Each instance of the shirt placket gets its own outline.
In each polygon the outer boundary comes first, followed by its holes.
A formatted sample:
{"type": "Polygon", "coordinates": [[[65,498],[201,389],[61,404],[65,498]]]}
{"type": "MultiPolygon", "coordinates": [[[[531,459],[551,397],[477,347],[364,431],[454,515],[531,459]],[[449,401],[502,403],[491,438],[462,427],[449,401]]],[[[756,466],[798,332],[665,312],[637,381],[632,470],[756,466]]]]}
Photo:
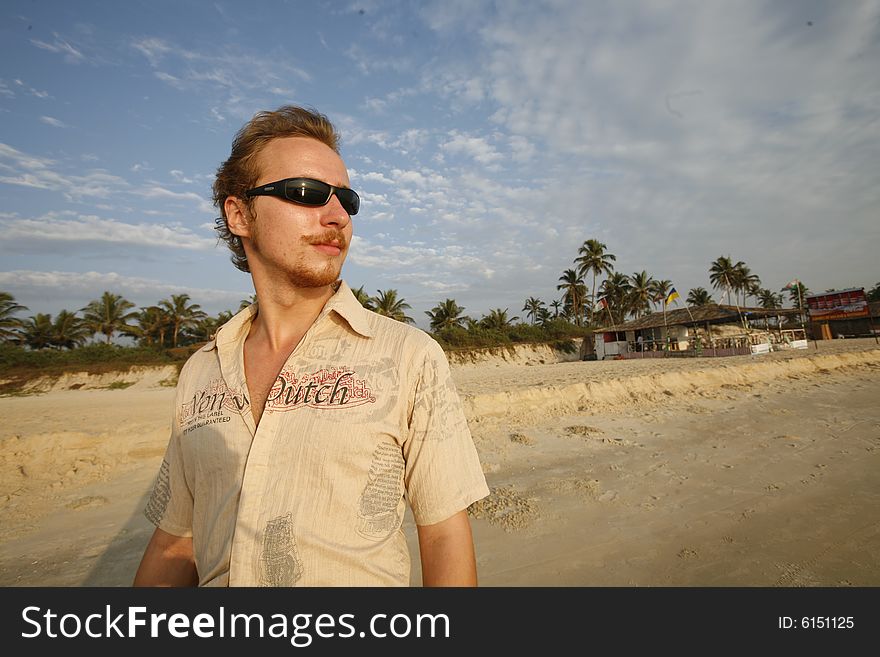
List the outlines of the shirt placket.
{"type": "MultiPolygon", "coordinates": [[[[261,530],[263,502],[268,491],[269,471],[276,465],[271,462],[272,444],[284,421],[284,414],[264,408],[259,424],[255,425],[249,405],[245,418],[252,435],[251,446],[246,460],[233,536],[230,563],[229,586],[245,586],[254,585],[250,577],[255,551],[260,550],[259,541],[261,530]]],[[[282,369],[288,368],[304,350],[317,331],[327,313],[323,312],[307,331],[287,359],[282,369]]],[[[247,390],[244,373],[243,338],[237,356],[237,368],[240,373],[243,389],[247,390]]]]}

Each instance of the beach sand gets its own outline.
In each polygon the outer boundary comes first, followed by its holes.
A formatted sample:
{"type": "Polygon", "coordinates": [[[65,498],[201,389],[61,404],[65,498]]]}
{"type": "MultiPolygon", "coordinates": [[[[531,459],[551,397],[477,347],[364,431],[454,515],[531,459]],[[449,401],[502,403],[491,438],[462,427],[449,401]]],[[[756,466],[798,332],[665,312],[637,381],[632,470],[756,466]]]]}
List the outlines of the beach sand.
{"type": "MultiPolygon", "coordinates": [[[[873,339],[815,342],[806,350],[716,359],[671,359],[541,364],[539,359],[494,357],[479,363],[452,366],[492,495],[471,508],[481,585],[491,586],[880,586],[880,349],[873,339]]],[[[166,372],[146,372],[41,383],[42,394],[0,398],[0,586],[128,586],[153,528],[141,514],[165,448],[173,395],[166,372]],[[135,383],[126,389],[99,389],[122,380],[135,383]]],[[[414,526],[408,517],[405,528],[411,549],[414,585],[420,581],[414,526]]]]}

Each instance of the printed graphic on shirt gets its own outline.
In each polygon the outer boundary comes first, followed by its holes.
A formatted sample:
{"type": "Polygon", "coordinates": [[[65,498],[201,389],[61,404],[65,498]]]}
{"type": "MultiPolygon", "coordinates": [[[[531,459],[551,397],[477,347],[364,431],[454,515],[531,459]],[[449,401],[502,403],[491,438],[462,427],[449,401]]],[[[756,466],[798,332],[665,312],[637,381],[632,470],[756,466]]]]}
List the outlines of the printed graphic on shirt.
{"type": "Polygon", "coordinates": [[[268,522],[262,534],[261,545],[261,551],[259,555],[258,568],[260,586],[269,587],[280,587],[293,586],[302,576],[302,563],[298,555],[295,541],[293,535],[291,513],[277,517],[268,522]]]}
{"type": "Polygon", "coordinates": [[[165,514],[171,495],[170,487],[169,464],[164,458],[149,500],[144,512],[146,517],[155,525],[159,525],[165,514]]]}
{"type": "Polygon", "coordinates": [[[325,409],[350,408],[377,401],[373,391],[366,380],[358,377],[356,372],[352,368],[344,367],[323,368],[310,373],[299,374],[287,369],[282,370],[267,397],[266,410],[286,411],[305,407],[325,409]]]}
{"type": "Polygon", "coordinates": [[[454,383],[447,368],[441,369],[437,361],[427,360],[416,393],[411,426],[412,437],[417,440],[443,441],[448,437],[469,431],[465,419],[454,383]]]}
{"type": "Polygon", "coordinates": [[[366,538],[373,539],[384,539],[400,526],[401,520],[398,509],[401,497],[402,481],[404,473],[404,460],[399,446],[393,443],[381,443],[374,453],[368,476],[368,481],[360,498],[359,507],[359,521],[358,533],[366,538]]]}
{"type": "Polygon", "coordinates": [[[207,425],[230,422],[231,418],[230,412],[243,413],[249,410],[250,405],[246,394],[229,389],[223,379],[217,379],[212,381],[204,388],[194,393],[190,399],[181,405],[178,414],[178,423],[184,435],[194,430],[207,425]]]}
{"type": "Polygon", "coordinates": [[[308,345],[307,349],[302,356],[310,361],[325,362],[339,358],[348,352],[353,347],[353,343],[347,338],[342,338],[334,335],[325,339],[316,339],[308,345]]]}

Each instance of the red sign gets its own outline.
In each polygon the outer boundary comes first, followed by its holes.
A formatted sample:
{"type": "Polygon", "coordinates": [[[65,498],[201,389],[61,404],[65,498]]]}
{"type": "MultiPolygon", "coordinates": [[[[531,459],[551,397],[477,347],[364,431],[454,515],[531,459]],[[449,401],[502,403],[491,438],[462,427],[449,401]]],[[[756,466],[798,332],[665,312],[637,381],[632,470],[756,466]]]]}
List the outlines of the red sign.
{"type": "Polygon", "coordinates": [[[869,317],[869,312],[867,299],[863,288],[840,291],[834,291],[818,295],[812,295],[806,298],[810,319],[815,321],[843,320],[869,317]]]}

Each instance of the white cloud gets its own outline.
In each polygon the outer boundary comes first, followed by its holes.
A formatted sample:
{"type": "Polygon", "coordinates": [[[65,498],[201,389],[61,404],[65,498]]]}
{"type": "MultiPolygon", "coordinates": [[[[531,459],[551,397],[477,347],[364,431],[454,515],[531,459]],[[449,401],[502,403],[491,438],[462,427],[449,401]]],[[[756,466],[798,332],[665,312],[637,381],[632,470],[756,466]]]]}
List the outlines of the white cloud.
{"type": "Polygon", "coordinates": [[[144,55],[148,60],[151,66],[157,67],[168,53],[172,52],[172,47],[163,40],[159,38],[143,38],[132,43],[132,47],[144,55]]]}
{"type": "Polygon", "coordinates": [[[518,162],[527,162],[533,159],[536,154],[536,147],[527,139],[519,135],[511,135],[508,140],[512,158],[518,162]]]}
{"type": "Polygon", "coordinates": [[[73,63],[78,63],[85,60],[83,53],[78,50],[56,33],[53,33],[54,41],[50,43],[41,40],[31,39],[30,42],[37,47],[54,53],[63,54],[66,62],[73,63]]]}
{"type": "MultiPolygon", "coordinates": [[[[237,98],[237,90],[261,93],[267,91],[274,95],[292,96],[294,92],[288,85],[292,77],[307,82],[311,80],[311,75],[305,70],[295,65],[285,56],[274,57],[271,51],[257,55],[228,48],[200,51],[186,49],[164,39],[149,37],[132,42],[132,47],[146,58],[154,69],[163,68],[154,72],[157,78],[176,88],[184,90],[219,89],[228,94],[227,99],[237,98]],[[254,75],[254,71],[260,71],[260,75],[254,75]]],[[[241,97],[239,102],[246,101],[241,97]]]]}
{"type": "Polygon", "coordinates": [[[421,272],[432,277],[432,280],[448,282],[452,276],[459,277],[463,275],[482,278],[491,278],[495,271],[478,255],[469,255],[458,245],[434,247],[414,242],[406,245],[394,244],[375,244],[360,236],[353,236],[349,259],[359,266],[384,270],[409,272],[421,272]]]}
{"type": "Polygon", "coordinates": [[[154,183],[151,187],[140,188],[132,193],[147,198],[154,198],[167,199],[177,201],[191,201],[196,203],[200,212],[211,213],[215,212],[213,204],[198,194],[191,192],[175,192],[154,183]]]}
{"type": "Polygon", "coordinates": [[[349,173],[353,181],[354,180],[360,180],[370,182],[376,182],[388,185],[393,185],[394,181],[386,176],[382,173],[373,171],[364,173],[360,173],[354,169],[349,169],[349,173]]]}
{"type": "Polygon", "coordinates": [[[447,179],[439,173],[427,169],[417,170],[407,170],[395,168],[391,172],[395,185],[406,184],[413,185],[418,188],[437,187],[445,187],[448,183],[447,179]]]}
{"type": "Polygon", "coordinates": [[[177,181],[184,184],[193,184],[194,180],[186,176],[183,171],[177,170],[172,170],[168,173],[177,181]]]}
{"type": "Polygon", "coordinates": [[[192,287],[149,278],[127,276],[114,272],[88,272],[14,270],[0,273],[0,288],[11,291],[17,299],[34,310],[34,304],[27,299],[33,298],[63,302],[69,308],[84,307],[91,299],[98,298],[106,290],[119,294],[141,306],[153,304],[159,299],[175,294],[187,293],[195,303],[237,308],[239,300],[248,296],[252,291],[192,287]]]}
{"type": "Polygon", "coordinates": [[[166,72],[160,71],[155,71],[154,76],[161,81],[166,83],[175,88],[180,89],[185,89],[185,84],[179,78],[166,72]]]}
{"type": "Polygon", "coordinates": [[[12,172],[13,175],[0,176],[0,182],[27,187],[60,191],[70,200],[79,200],[92,197],[105,198],[115,191],[125,189],[130,185],[123,179],[101,170],[95,170],[84,175],[64,175],[52,169],[57,163],[52,160],[26,154],[0,142],[0,170],[12,172]]]}
{"type": "Polygon", "coordinates": [[[41,170],[53,165],[55,161],[51,159],[28,155],[4,143],[0,143],[0,167],[9,168],[23,168],[31,170],[41,170]],[[12,167],[4,164],[3,160],[12,161],[12,167]]]}
{"type": "Polygon", "coordinates": [[[39,218],[29,219],[14,217],[0,217],[5,247],[14,250],[16,242],[40,243],[51,242],[101,242],[149,247],[159,247],[189,250],[206,250],[215,248],[216,240],[202,237],[181,226],[154,224],[131,224],[90,215],[79,215],[74,218],[64,218],[52,212],[39,218]]]}
{"type": "MultiPolygon", "coordinates": [[[[178,203],[184,201],[197,206],[199,212],[214,214],[213,205],[203,197],[193,192],[180,193],[169,190],[158,183],[152,182],[146,187],[140,185],[133,187],[127,180],[101,169],[96,169],[82,175],[74,175],[61,173],[56,170],[57,162],[49,159],[29,155],[0,142],[0,169],[13,175],[0,175],[0,182],[20,186],[59,191],[72,201],[80,201],[84,199],[107,198],[114,194],[123,193],[139,196],[144,198],[169,200],[178,203]]],[[[151,170],[148,163],[142,162],[132,166],[131,171],[151,170]]]]}
{"type": "Polygon", "coordinates": [[[501,159],[501,155],[482,137],[476,137],[463,134],[457,131],[451,131],[449,135],[449,140],[441,145],[441,149],[447,153],[462,154],[472,158],[479,163],[485,165],[496,163],[501,159]]]}
{"type": "Polygon", "coordinates": [[[377,194],[366,192],[359,192],[358,194],[365,205],[376,205],[386,207],[390,205],[386,194],[377,194]]]}

